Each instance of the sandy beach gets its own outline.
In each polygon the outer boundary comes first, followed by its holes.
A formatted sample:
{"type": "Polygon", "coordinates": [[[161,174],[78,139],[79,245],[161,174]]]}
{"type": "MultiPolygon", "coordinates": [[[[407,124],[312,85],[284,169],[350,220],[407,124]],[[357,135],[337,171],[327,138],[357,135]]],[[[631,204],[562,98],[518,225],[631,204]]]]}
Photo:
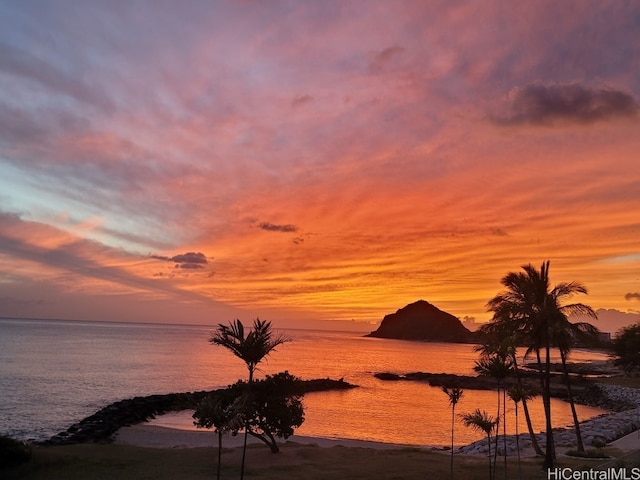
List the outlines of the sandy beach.
{"type": "MultiPolygon", "coordinates": [[[[217,447],[217,435],[212,431],[189,431],[144,424],[121,428],[113,439],[116,444],[158,448],[182,448],[217,447]]],[[[338,446],[349,447],[367,448],[381,450],[388,450],[402,448],[417,448],[437,452],[449,453],[448,450],[425,445],[408,445],[348,439],[336,439],[293,435],[286,440],[282,440],[281,444],[293,443],[303,445],[311,445],[326,448],[338,446]]],[[[609,446],[614,447],[626,452],[640,450],[640,431],[635,431],[609,443],[609,446]]],[[[232,448],[241,446],[243,441],[243,435],[232,436],[226,433],[223,438],[223,447],[232,448]]],[[[526,448],[521,451],[521,457],[535,457],[535,453],[532,448],[526,448]]],[[[261,444],[259,440],[249,435],[248,444],[261,444]]],[[[559,448],[558,453],[563,454],[569,448],[559,448]]]]}
{"type": "MultiPolygon", "coordinates": [[[[210,430],[195,431],[191,430],[183,430],[144,424],[120,428],[114,439],[115,444],[162,448],[182,448],[217,447],[217,434],[210,430]]],[[[280,444],[294,443],[304,445],[313,445],[324,448],[337,446],[379,449],[393,449],[409,447],[433,450],[439,450],[429,446],[406,445],[349,439],[336,439],[294,435],[285,440],[280,440],[280,444]]],[[[244,438],[241,434],[234,436],[226,433],[223,437],[223,447],[230,448],[241,446],[244,438]]],[[[248,444],[261,444],[262,442],[254,437],[248,436],[248,444]]]]}

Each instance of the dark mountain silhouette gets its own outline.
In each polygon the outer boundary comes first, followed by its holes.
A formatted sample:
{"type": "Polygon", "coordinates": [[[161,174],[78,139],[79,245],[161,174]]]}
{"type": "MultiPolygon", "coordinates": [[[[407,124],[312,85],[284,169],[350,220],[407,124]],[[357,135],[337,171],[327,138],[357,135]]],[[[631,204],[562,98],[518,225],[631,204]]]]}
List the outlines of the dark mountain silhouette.
{"type": "Polygon", "coordinates": [[[442,342],[457,342],[461,343],[472,342],[474,337],[473,333],[462,325],[461,321],[456,317],[439,309],[425,300],[419,300],[400,309],[395,313],[386,315],[377,330],[367,335],[371,337],[388,338],[410,340],[442,342]]]}

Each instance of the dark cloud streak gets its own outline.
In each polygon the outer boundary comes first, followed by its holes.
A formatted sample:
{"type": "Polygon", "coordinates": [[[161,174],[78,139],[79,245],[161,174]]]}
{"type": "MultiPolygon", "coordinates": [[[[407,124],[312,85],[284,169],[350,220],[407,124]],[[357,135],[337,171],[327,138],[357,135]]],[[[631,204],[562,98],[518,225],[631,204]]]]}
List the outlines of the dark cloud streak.
{"type": "Polygon", "coordinates": [[[164,261],[173,262],[176,264],[176,268],[187,269],[203,269],[208,262],[207,256],[200,252],[187,252],[187,253],[176,255],[171,257],[156,255],[150,255],[151,258],[164,261]]]}
{"type": "Polygon", "coordinates": [[[262,230],[268,231],[288,233],[295,232],[299,231],[297,226],[291,224],[279,225],[266,222],[263,222],[258,225],[262,230]]]}
{"type": "Polygon", "coordinates": [[[400,56],[405,52],[405,48],[398,46],[392,46],[380,51],[375,53],[370,64],[370,69],[373,71],[379,71],[383,69],[388,65],[392,63],[396,58],[400,56]]]}
{"type": "Polygon", "coordinates": [[[640,293],[636,292],[632,293],[629,293],[625,294],[625,299],[628,300],[633,300],[631,299],[639,300],[640,302],[640,293]]]}
{"type": "Polygon", "coordinates": [[[557,122],[566,122],[583,125],[621,118],[632,118],[636,116],[640,108],[636,100],[630,93],[609,88],[590,88],[575,84],[530,84],[513,90],[510,94],[510,114],[494,119],[495,123],[502,125],[518,125],[522,124],[543,125],[551,125],[557,122]]]}
{"type": "Polygon", "coordinates": [[[313,102],[313,98],[311,95],[305,94],[303,95],[297,95],[292,101],[292,106],[296,107],[299,106],[313,102]]]}

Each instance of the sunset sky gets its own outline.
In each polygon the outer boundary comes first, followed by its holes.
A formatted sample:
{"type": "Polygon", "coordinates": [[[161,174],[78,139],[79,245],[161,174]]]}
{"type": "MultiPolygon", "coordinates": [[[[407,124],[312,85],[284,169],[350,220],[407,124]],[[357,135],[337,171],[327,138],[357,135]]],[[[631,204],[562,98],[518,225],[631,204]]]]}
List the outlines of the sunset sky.
{"type": "Polygon", "coordinates": [[[302,326],[313,320],[376,321],[408,303],[422,298],[461,318],[487,321],[486,302],[501,290],[500,277],[527,264],[551,260],[551,283],[576,280],[587,286],[590,295],[575,299],[596,308],[636,315],[640,309],[640,3],[616,1],[317,1],[163,1],[119,2],[10,0],[0,3],[0,316],[209,324],[256,317],[302,326]]]}

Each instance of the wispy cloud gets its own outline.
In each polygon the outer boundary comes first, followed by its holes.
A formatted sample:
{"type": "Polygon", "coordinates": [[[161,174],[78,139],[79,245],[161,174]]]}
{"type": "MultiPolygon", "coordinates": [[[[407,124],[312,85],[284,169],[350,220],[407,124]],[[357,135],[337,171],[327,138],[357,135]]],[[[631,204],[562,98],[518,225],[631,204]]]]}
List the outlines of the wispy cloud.
{"type": "Polygon", "coordinates": [[[625,299],[628,300],[639,300],[640,302],[640,293],[636,292],[632,293],[629,293],[625,294],[625,299]]]}
{"type": "MultiPolygon", "coordinates": [[[[34,264],[43,271],[62,272],[63,275],[72,275],[75,288],[86,288],[91,280],[107,282],[119,290],[122,286],[141,291],[161,293],[203,302],[213,301],[200,294],[183,290],[175,284],[153,280],[145,271],[135,267],[142,260],[139,256],[128,254],[119,249],[113,249],[93,241],[80,238],[39,223],[24,221],[17,216],[0,212],[0,255],[5,257],[5,264],[14,263],[22,264],[25,272],[24,264],[34,264]]],[[[206,260],[200,253],[190,253],[173,257],[182,261],[181,265],[197,265],[206,260]]]]}
{"type": "Polygon", "coordinates": [[[47,93],[55,96],[60,95],[65,95],[83,104],[88,104],[107,112],[112,112],[113,105],[105,92],[94,83],[90,84],[80,78],[65,71],[46,57],[40,57],[25,49],[18,48],[6,43],[0,43],[0,58],[2,58],[0,69],[4,74],[21,78],[23,82],[34,83],[47,90],[47,93]]]}

